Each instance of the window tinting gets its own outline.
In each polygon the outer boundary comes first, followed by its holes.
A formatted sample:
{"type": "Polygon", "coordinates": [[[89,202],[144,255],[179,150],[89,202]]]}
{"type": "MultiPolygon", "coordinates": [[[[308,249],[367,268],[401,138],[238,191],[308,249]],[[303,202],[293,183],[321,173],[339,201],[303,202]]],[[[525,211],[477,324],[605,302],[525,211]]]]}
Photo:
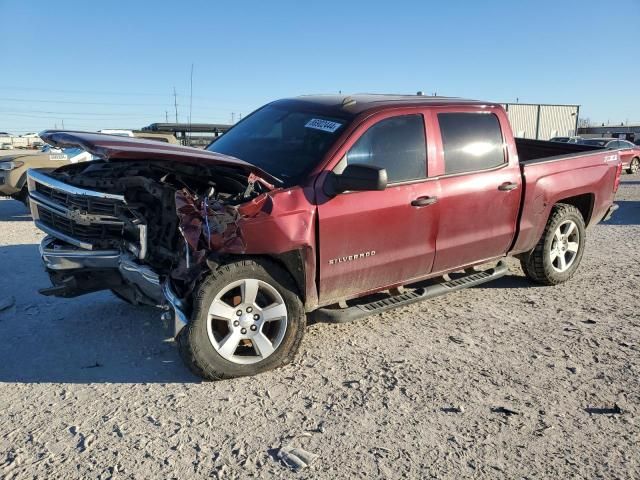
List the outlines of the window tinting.
{"type": "Polygon", "coordinates": [[[349,120],[331,117],[295,106],[280,105],[276,102],[260,109],[241,121],[207,147],[207,150],[236,157],[263,169],[281,180],[285,186],[297,185],[312,168],[318,164],[345,128],[349,120]]]}
{"type": "Polygon", "coordinates": [[[424,124],[422,115],[409,115],[389,118],[381,121],[369,128],[357,141],[351,148],[347,154],[347,164],[368,164],[386,169],[389,183],[426,178],[426,165],[427,161],[424,124]]]}
{"type": "Polygon", "coordinates": [[[486,169],[502,165],[505,161],[502,135],[498,119],[495,115],[482,113],[440,113],[438,117],[442,137],[444,152],[445,174],[466,172],[486,169]]]}

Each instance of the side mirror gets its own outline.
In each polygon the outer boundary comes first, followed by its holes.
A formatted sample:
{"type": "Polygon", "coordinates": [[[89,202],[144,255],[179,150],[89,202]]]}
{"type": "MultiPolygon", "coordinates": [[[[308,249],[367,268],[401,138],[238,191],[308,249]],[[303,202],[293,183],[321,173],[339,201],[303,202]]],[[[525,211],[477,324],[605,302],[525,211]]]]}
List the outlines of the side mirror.
{"type": "Polygon", "coordinates": [[[384,190],[387,185],[387,174],[386,169],[364,164],[351,164],[346,166],[341,174],[336,174],[332,172],[328,175],[324,184],[324,193],[331,197],[346,191],[361,191],[384,190]]]}

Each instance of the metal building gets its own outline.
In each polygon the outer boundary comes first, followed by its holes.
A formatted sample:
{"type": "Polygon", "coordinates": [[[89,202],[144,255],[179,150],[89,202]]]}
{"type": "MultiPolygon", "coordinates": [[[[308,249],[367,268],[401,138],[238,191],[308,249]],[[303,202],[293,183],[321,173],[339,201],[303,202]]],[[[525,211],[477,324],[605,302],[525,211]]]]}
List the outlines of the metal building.
{"type": "Polygon", "coordinates": [[[579,105],[524,104],[522,103],[507,103],[502,104],[508,114],[514,135],[518,137],[533,139],[547,140],[553,137],[560,136],[571,136],[576,135],[578,125],[579,109],[579,105]]]}

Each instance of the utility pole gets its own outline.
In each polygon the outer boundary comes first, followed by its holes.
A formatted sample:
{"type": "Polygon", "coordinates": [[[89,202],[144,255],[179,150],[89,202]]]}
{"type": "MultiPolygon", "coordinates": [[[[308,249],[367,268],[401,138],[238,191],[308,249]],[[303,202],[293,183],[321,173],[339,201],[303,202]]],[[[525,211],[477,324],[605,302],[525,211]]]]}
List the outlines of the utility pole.
{"type": "Polygon", "coordinates": [[[192,117],[192,113],[193,85],[193,75],[194,65],[193,62],[191,66],[190,85],[190,95],[189,116],[189,126],[191,130],[192,117]]]}
{"type": "Polygon", "coordinates": [[[64,120],[62,118],[62,127],[63,131],[65,128],[64,124],[64,120]]]}
{"type": "Polygon", "coordinates": [[[231,124],[234,124],[235,122],[235,112],[232,112],[231,115],[231,124]]]}
{"type": "Polygon", "coordinates": [[[173,91],[175,92],[173,94],[174,96],[175,117],[175,122],[178,123],[178,114],[177,99],[177,95],[176,90],[174,85],[173,91]]]}
{"type": "Polygon", "coordinates": [[[165,110],[165,122],[168,123],[168,112],[169,111],[165,110]]]}

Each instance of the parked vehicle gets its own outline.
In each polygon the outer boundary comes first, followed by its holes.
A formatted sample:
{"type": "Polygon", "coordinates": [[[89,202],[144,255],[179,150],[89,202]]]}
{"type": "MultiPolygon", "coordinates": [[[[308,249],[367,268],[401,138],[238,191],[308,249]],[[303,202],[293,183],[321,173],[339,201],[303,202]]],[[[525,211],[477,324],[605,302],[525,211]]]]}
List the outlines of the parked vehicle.
{"type": "Polygon", "coordinates": [[[579,142],[582,138],[583,137],[575,136],[568,136],[566,137],[553,137],[548,141],[563,143],[579,143],[579,142]]]}
{"type": "Polygon", "coordinates": [[[205,378],[218,379],[255,374],[290,362],[301,343],[308,313],[317,321],[343,322],[486,282],[507,274],[504,256],[517,256],[528,279],[549,286],[567,281],[576,273],[585,249],[586,228],[610,216],[617,207],[613,202],[622,166],[617,152],[590,146],[514,138],[505,111],[499,104],[432,97],[358,95],[354,96],[310,96],[273,102],[252,113],[207,147],[207,151],[109,135],[51,131],[40,134],[48,143],[62,147],[82,146],[103,160],[63,167],[49,174],[31,170],[28,178],[32,215],[38,227],[50,235],[42,241],[41,254],[53,286],[40,291],[45,295],[72,297],[108,288],[127,303],[164,305],[166,318],[173,318],[180,354],[192,371],[205,378]]]}
{"type": "Polygon", "coordinates": [[[12,144],[10,143],[0,143],[0,150],[13,150],[14,148],[12,144]]]}
{"type": "Polygon", "coordinates": [[[27,170],[32,169],[37,169],[45,172],[49,172],[68,164],[91,160],[94,156],[81,148],[75,147],[51,150],[50,147],[45,146],[41,152],[23,153],[16,153],[0,157],[0,195],[11,197],[28,205],[27,170]]]}
{"type": "Polygon", "coordinates": [[[623,169],[630,174],[636,174],[640,169],[640,146],[634,144],[626,140],[622,140],[615,138],[591,138],[589,139],[584,139],[579,142],[584,145],[596,146],[613,150],[619,150],[619,153],[623,169]]]}

